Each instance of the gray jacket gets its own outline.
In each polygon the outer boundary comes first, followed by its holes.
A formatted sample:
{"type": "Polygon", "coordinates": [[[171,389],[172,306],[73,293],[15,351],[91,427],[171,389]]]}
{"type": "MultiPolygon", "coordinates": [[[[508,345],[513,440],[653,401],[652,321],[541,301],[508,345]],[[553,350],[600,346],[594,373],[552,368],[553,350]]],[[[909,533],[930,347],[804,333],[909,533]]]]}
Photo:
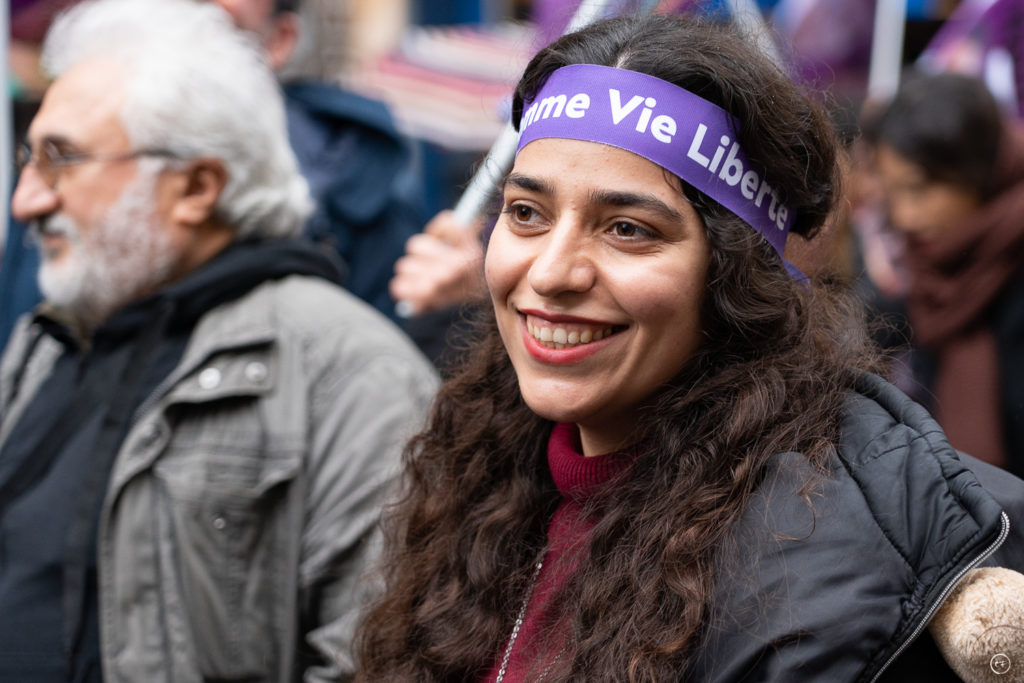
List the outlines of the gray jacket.
{"type": "MultiPolygon", "coordinates": [[[[403,443],[420,427],[438,383],[433,368],[395,328],[350,295],[319,279],[297,275],[264,283],[241,298],[211,310],[197,323],[181,362],[140,407],[114,463],[100,521],[98,556],[103,673],[107,682],[189,683],[207,680],[290,681],[340,680],[354,669],[348,645],[359,609],[376,582],[364,574],[379,545],[377,521],[383,502],[396,475],[403,443]]],[[[5,437],[61,350],[48,336],[32,347],[33,329],[24,319],[9,343],[0,366],[0,442],[5,437]]]]}

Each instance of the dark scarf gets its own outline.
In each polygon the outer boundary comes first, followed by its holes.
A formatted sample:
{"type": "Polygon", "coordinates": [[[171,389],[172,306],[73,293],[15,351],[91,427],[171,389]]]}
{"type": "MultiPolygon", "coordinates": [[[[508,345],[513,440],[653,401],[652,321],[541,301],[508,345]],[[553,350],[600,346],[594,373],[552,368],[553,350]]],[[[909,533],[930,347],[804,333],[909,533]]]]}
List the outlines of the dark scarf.
{"type": "Polygon", "coordinates": [[[937,371],[933,388],[937,417],[953,446],[996,465],[1004,465],[1007,458],[999,395],[1001,377],[997,346],[989,314],[992,305],[1024,262],[1024,132],[1014,127],[1008,131],[997,165],[996,184],[1000,190],[959,228],[928,243],[909,240],[907,256],[912,279],[907,308],[918,344],[935,355],[937,371]]]}

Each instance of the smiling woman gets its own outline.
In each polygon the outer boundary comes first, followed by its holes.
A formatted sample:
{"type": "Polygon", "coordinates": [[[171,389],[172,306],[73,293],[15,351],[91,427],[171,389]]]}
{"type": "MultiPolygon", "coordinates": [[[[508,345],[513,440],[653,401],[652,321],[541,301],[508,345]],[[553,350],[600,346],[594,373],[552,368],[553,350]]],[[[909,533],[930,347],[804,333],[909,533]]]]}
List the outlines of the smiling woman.
{"type": "Polygon", "coordinates": [[[954,453],[929,415],[880,378],[855,305],[808,282],[782,257],[788,233],[811,237],[828,218],[838,193],[835,135],[819,105],[732,29],[688,17],[607,20],[559,40],[534,57],[516,89],[512,115],[522,131],[518,155],[503,188],[503,210],[486,250],[485,271],[493,307],[482,316],[464,362],[440,392],[430,425],[407,448],[406,490],[390,521],[391,547],[384,566],[388,591],[364,621],[361,650],[364,681],[853,681],[895,676],[900,680],[952,680],[921,630],[966,569],[990,556],[1007,564],[1024,562],[1007,538],[1007,514],[979,482],[995,476],[996,488],[1024,499],[1024,483],[954,453]]]}
{"type": "Polygon", "coordinates": [[[701,343],[700,313],[710,249],[701,219],[680,191],[679,181],[671,182],[657,165],[621,148],[549,137],[525,146],[505,187],[504,210],[489,243],[485,268],[501,336],[514,367],[524,401],[543,418],[578,424],[584,455],[600,455],[629,445],[641,402],[679,372],[701,343]]]}

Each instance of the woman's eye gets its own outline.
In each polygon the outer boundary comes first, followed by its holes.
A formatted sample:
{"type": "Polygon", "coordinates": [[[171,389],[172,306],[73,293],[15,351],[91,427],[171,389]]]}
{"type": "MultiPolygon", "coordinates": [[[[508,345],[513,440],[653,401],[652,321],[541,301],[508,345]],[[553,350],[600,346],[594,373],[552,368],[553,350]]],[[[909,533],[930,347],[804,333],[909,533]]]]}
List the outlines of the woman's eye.
{"type": "Polygon", "coordinates": [[[521,222],[528,222],[535,217],[535,210],[528,206],[521,204],[513,204],[505,210],[515,220],[521,222]]]}
{"type": "Polygon", "coordinates": [[[632,238],[640,237],[643,238],[648,238],[653,236],[651,232],[633,223],[622,221],[612,224],[612,231],[617,237],[632,238]]]}

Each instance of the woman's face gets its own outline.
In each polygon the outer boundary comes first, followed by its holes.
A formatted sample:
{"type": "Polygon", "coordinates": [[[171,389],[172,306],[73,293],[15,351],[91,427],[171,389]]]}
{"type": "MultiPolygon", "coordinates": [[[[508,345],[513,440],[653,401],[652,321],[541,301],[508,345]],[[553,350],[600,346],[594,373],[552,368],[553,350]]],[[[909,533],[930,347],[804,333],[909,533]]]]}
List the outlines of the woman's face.
{"type": "Polygon", "coordinates": [[[876,158],[877,170],[883,186],[893,227],[902,233],[921,241],[930,241],[945,234],[963,224],[980,206],[980,200],[973,190],[950,183],[930,179],[923,168],[902,156],[890,147],[883,144],[878,147],[876,158]]]}
{"type": "Polygon", "coordinates": [[[700,217],[659,166],[630,152],[596,143],[552,138],[532,142],[520,152],[504,188],[503,212],[491,236],[485,260],[486,277],[503,340],[517,374],[520,390],[528,406],[542,418],[579,424],[584,455],[600,455],[628,445],[640,404],[681,369],[699,346],[701,338],[700,311],[711,250],[700,217]]]}

